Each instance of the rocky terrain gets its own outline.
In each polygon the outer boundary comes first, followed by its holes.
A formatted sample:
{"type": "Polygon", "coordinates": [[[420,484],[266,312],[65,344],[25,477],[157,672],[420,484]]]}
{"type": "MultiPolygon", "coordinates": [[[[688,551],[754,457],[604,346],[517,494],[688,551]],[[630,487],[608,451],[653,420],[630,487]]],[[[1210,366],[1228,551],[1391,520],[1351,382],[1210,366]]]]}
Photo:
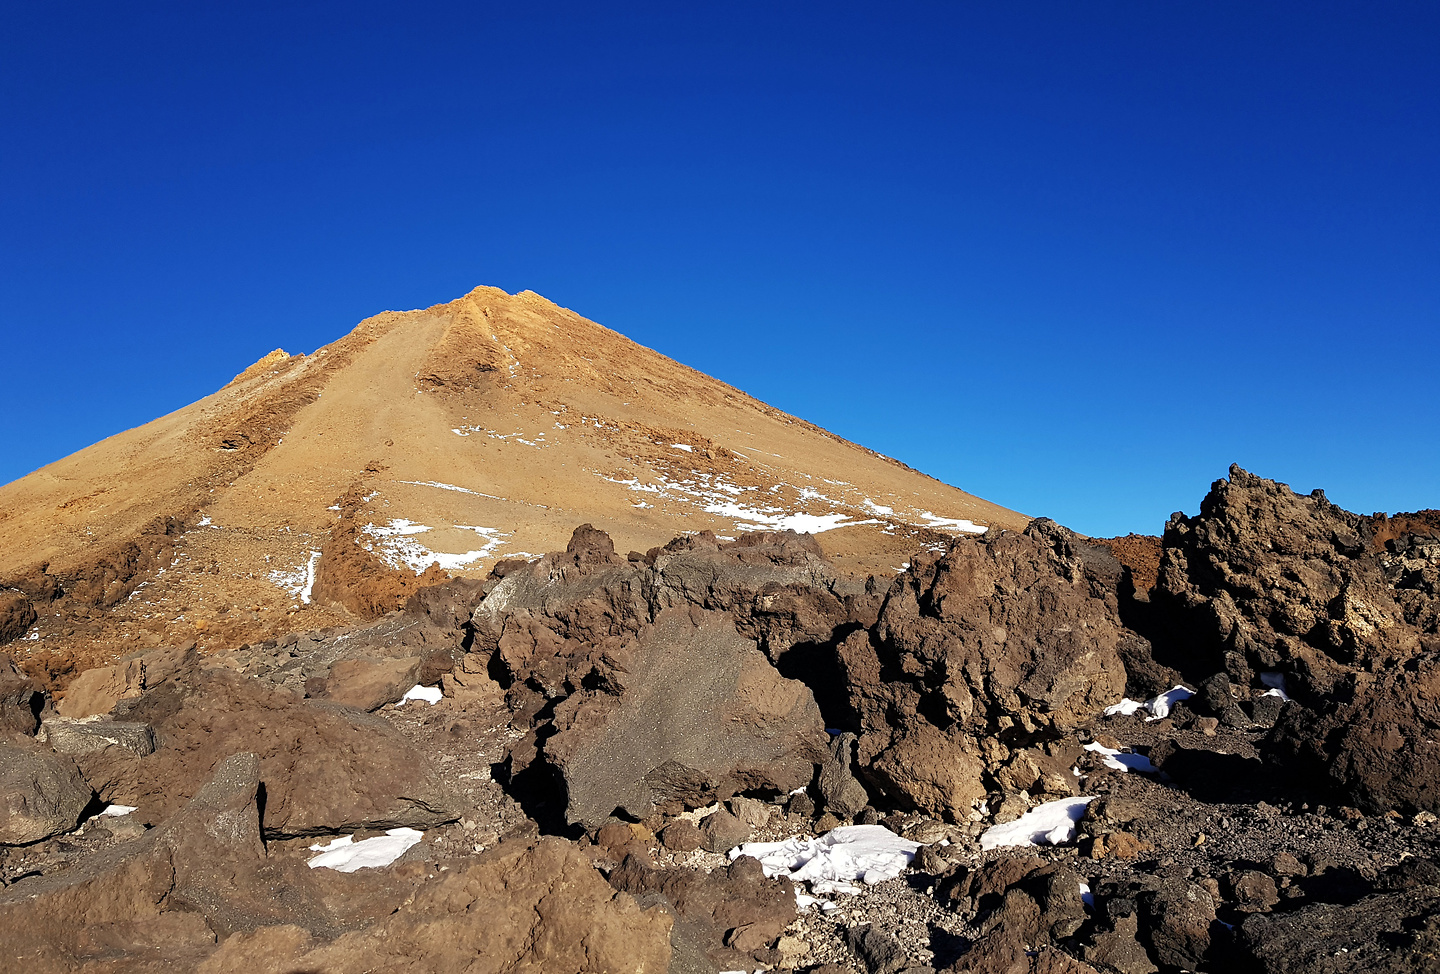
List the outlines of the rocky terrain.
{"type": "Polygon", "coordinates": [[[574,529],[563,551],[496,561],[482,577],[413,576],[401,605],[366,621],[338,608],[331,624],[221,646],[184,639],[64,672],[37,663],[30,594],[0,604],[11,642],[0,670],[0,947],[14,971],[241,971],[700,972],[773,970],[863,974],[1438,971],[1440,958],[1440,512],[1361,516],[1234,467],[1190,517],[1174,515],[1160,538],[1087,539],[1047,520],[917,542],[900,572],[857,573],[808,533],[696,531],[634,552],[589,523],[574,529]]]}

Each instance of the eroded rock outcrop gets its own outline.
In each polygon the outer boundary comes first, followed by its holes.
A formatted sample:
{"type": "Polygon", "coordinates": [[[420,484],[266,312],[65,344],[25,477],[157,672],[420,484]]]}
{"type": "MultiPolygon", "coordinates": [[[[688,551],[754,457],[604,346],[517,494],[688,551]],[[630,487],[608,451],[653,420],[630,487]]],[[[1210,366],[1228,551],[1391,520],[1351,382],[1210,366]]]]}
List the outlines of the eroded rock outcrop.
{"type": "Polygon", "coordinates": [[[894,799],[931,814],[957,819],[968,814],[991,787],[984,774],[998,772],[1017,745],[1087,720],[1122,696],[1127,676],[1117,651],[1122,635],[1112,591],[1119,563],[1051,522],[1037,521],[1024,533],[956,540],[943,554],[918,555],[910,568],[895,580],[873,632],[856,631],[838,647],[860,733],[858,758],[863,772],[894,799]]]}
{"type": "Polygon", "coordinates": [[[1392,667],[1424,650],[1440,651],[1440,540],[1402,533],[1382,517],[1364,518],[1331,504],[1320,490],[1301,496],[1283,485],[1232,466],[1229,479],[1215,482],[1195,518],[1173,515],[1164,534],[1164,554],[1153,600],[1166,617],[1165,633],[1175,664],[1194,680],[1224,669],[1238,686],[1258,686],[1262,672],[1283,673],[1294,697],[1313,703],[1332,696],[1355,670],[1392,667]]]}

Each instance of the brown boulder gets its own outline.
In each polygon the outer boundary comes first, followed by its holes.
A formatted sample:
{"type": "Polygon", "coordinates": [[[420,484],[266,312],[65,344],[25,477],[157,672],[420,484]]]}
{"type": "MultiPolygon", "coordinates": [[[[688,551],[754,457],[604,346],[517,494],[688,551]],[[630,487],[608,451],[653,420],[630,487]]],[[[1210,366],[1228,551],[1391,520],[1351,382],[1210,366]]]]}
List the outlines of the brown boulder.
{"type": "Polygon", "coordinates": [[[0,738],[11,735],[30,736],[37,731],[45,701],[44,694],[23,671],[18,668],[9,656],[0,655],[0,738]]]}
{"type": "Polygon", "coordinates": [[[23,636],[38,617],[33,605],[23,593],[10,589],[0,589],[0,645],[23,636]]]}
{"type": "Polygon", "coordinates": [[[119,700],[139,697],[143,692],[194,668],[198,660],[193,642],[183,647],[150,651],[126,656],[115,664],[86,670],[70,684],[56,708],[62,717],[78,719],[112,712],[119,700]]]}
{"type": "Polygon", "coordinates": [[[996,773],[1011,755],[1001,735],[1054,733],[1090,719],[1122,696],[1127,676],[1117,650],[1123,634],[1112,583],[1120,568],[1111,556],[1043,518],[1019,534],[1007,532],[957,540],[942,554],[920,554],[893,584],[872,633],[855,632],[837,649],[861,731],[858,759],[865,773],[899,800],[929,814],[960,818],[985,791],[981,772],[996,773]]]}
{"type": "Polygon", "coordinates": [[[1215,482],[1195,518],[1174,514],[1165,528],[1163,561],[1152,601],[1172,664],[1196,681],[1223,669],[1240,688],[1256,688],[1258,673],[1283,671],[1292,695],[1311,703],[1332,696],[1352,672],[1413,656],[1426,647],[1440,648],[1440,540],[1400,530],[1399,522],[1359,516],[1333,505],[1319,489],[1306,496],[1232,465],[1229,479],[1215,482]]]}
{"type": "Polygon", "coordinates": [[[323,697],[336,703],[368,712],[398,700],[415,685],[419,675],[421,660],[417,657],[403,657],[391,659],[344,659],[333,663],[325,680],[323,697]]]}
{"type": "Polygon", "coordinates": [[[1312,709],[1295,702],[1287,704],[1266,742],[1266,756],[1273,768],[1292,777],[1299,787],[1328,789],[1347,804],[1377,815],[1392,810],[1411,816],[1420,811],[1440,812],[1440,653],[1426,653],[1401,669],[1375,674],[1357,674],[1341,688],[1342,698],[1312,709]]]}
{"type": "Polygon", "coordinates": [[[257,753],[266,793],[265,830],[267,837],[315,835],[404,826],[422,829],[458,818],[459,801],[440,784],[427,758],[385,720],[325,701],[312,701],[260,681],[211,670],[183,683],[171,683],[121,707],[123,717],[152,725],[160,746],[153,755],[139,758],[106,752],[86,769],[105,798],[139,806],[151,821],[160,821],[180,807],[212,775],[220,755],[242,751],[257,753]]]}
{"type": "Polygon", "coordinates": [[[476,974],[543,974],[561,971],[583,974],[662,974],[669,969],[671,916],[657,908],[642,911],[631,895],[613,890],[572,843],[548,837],[532,845],[507,841],[463,868],[445,873],[424,885],[409,901],[377,923],[323,944],[298,927],[271,927],[225,940],[200,970],[206,974],[243,974],[262,961],[268,969],[330,971],[340,973],[380,970],[418,974],[453,970],[476,974]]]}

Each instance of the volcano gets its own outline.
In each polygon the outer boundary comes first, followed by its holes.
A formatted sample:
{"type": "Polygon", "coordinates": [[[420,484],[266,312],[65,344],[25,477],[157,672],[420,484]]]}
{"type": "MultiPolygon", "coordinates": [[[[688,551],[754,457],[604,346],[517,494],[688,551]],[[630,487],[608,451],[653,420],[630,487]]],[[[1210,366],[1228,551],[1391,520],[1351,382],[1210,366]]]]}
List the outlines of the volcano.
{"type": "Polygon", "coordinates": [[[8,588],[10,635],[31,642],[30,655],[98,658],[195,638],[203,648],[222,648],[292,630],[346,624],[396,609],[412,589],[446,576],[484,576],[499,564],[562,547],[577,524],[590,522],[608,532],[620,550],[644,551],[681,534],[789,530],[814,533],[838,570],[860,576],[899,571],[914,551],[993,526],[1023,529],[1026,517],[959,490],[766,404],[531,293],[480,287],[457,300],[417,311],[381,313],[311,355],[271,352],[211,396],[138,428],[117,435],[0,488],[0,588],[8,588]]]}

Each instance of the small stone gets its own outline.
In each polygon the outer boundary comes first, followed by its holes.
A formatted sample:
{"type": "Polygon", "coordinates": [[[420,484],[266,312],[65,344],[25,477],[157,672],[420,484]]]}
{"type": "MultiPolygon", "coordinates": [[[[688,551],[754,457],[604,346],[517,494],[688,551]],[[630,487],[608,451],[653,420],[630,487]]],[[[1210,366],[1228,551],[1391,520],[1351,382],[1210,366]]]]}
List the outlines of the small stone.
{"type": "Polygon", "coordinates": [[[1194,728],[1204,736],[1211,737],[1216,736],[1220,722],[1216,717],[1197,717],[1193,723],[1194,728]]]}
{"type": "Polygon", "coordinates": [[[750,839],[751,829],[727,810],[721,809],[706,818],[702,830],[702,845],[705,850],[714,853],[724,853],[750,839]]]}
{"type": "Polygon", "coordinates": [[[816,820],[815,829],[817,833],[824,833],[840,826],[842,823],[832,812],[825,812],[816,820]]]}
{"type": "Polygon", "coordinates": [[[664,828],[661,832],[660,837],[666,849],[674,852],[685,853],[691,852],[701,848],[703,841],[701,830],[693,823],[684,819],[679,819],[664,828]]]}

